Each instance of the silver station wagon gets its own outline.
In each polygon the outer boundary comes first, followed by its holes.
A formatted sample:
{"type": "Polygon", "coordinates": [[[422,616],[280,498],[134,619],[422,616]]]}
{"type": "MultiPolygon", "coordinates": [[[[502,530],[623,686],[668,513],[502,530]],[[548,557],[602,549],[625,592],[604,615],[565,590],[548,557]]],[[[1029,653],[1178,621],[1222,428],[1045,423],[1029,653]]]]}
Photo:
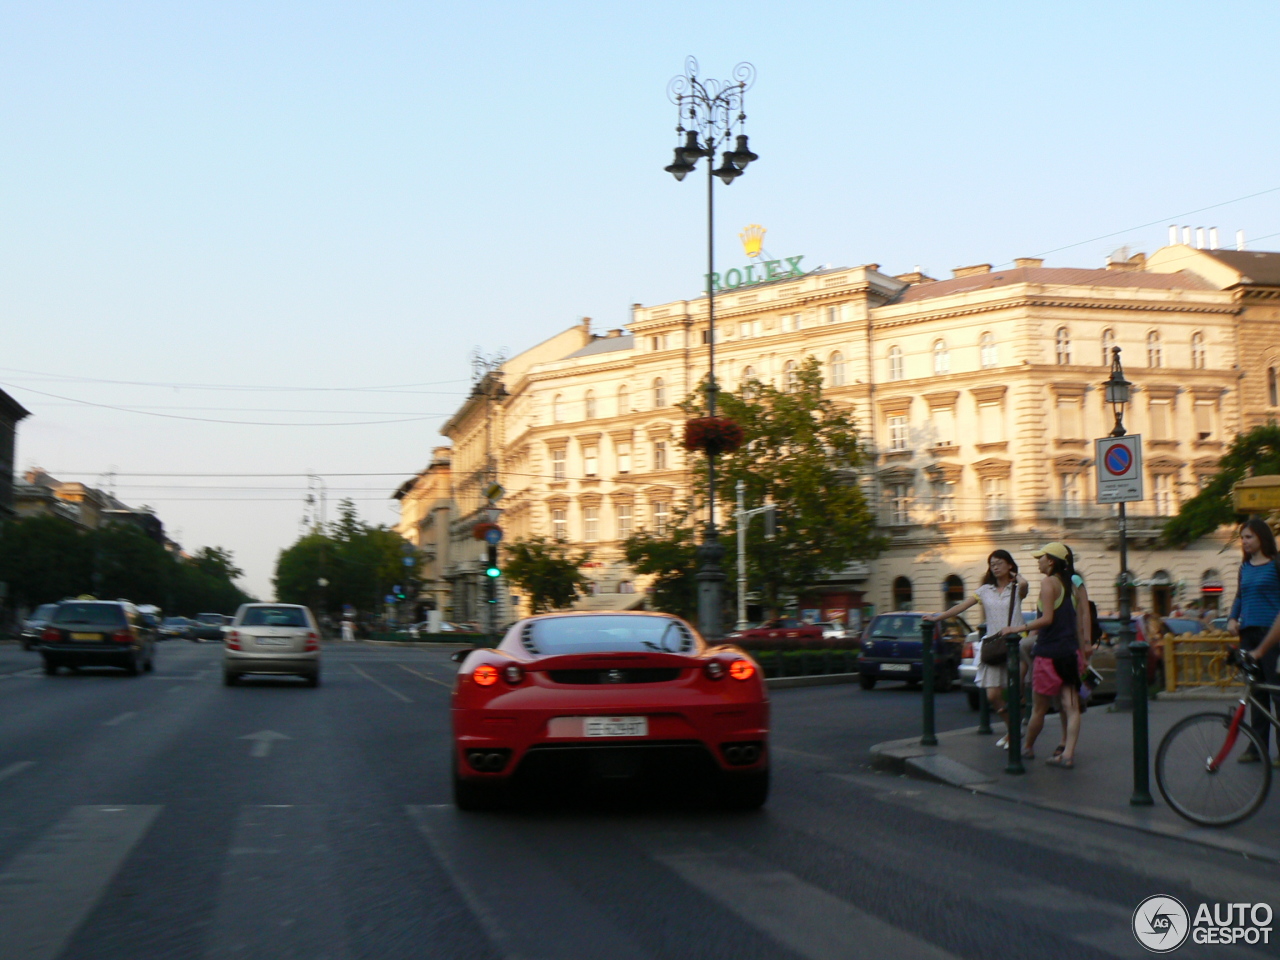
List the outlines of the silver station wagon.
{"type": "Polygon", "coordinates": [[[318,686],[320,678],[320,630],[309,608],[301,605],[273,603],[256,603],[241,605],[224,635],[224,684],[235,685],[245,674],[292,675],[304,677],[310,687],[318,686]]]}

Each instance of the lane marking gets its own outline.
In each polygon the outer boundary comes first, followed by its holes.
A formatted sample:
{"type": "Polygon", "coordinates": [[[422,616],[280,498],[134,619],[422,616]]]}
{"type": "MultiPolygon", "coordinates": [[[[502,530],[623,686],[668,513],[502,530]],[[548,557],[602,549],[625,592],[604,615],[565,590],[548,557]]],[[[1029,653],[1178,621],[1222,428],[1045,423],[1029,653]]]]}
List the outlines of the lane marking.
{"type": "Polygon", "coordinates": [[[555,960],[606,957],[610,960],[649,960],[650,955],[583,896],[528,846],[523,830],[497,820],[462,818],[451,805],[409,805],[405,809],[427,841],[439,863],[503,960],[555,960]]]}
{"type": "Polygon", "coordinates": [[[401,663],[395,664],[402,669],[423,679],[443,686],[448,689],[452,689],[452,685],[406,666],[401,663]]]}
{"type": "Polygon", "coordinates": [[[140,806],[79,806],[10,861],[0,878],[0,930],[5,930],[5,960],[52,960],[59,955],[96,904],[137,843],[144,837],[163,807],[156,805],[140,806]]]}
{"type": "Polygon", "coordinates": [[[414,702],[408,697],[371,676],[358,667],[352,664],[352,669],[358,674],[407,704],[414,702]]]}
{"type": "Polygon", "coordinates": [[[0,770],[0,781],[5,780],[35,765],[35,761],[26,760],[13,763],[0,770]]]}
{"type": "Polygon", "coordinates": [[[868,958],[892,957],[896,960],[957,960],[954,955],[851,905],[844,900],[734,848],[715,853],[695,849],[652,856],[698,890],[795,953],[810,960],[864,960],[868,958]]]}
{"type": "Polygon", "coordinates": [[[35,678],[43,675],[43,669],[38,667],[33,668],[28,668],[21,670],[0,674],[0,680],[5,680],[19,678],[35,678]]]}
{"type": "Polygon", "coordinates": [[[242,736],[239,739],[252,741],[250,756],[259,758],[269,756],[273,742],[294,739],[286,735],[268,729],[251,734],[242,736]]]}
{"type": "Polygon", "coordinates": [[[108,721],[104,721],[102,725],[107,726],[117,726],[137,716],[137,712],[125,712],[108,721]]]}

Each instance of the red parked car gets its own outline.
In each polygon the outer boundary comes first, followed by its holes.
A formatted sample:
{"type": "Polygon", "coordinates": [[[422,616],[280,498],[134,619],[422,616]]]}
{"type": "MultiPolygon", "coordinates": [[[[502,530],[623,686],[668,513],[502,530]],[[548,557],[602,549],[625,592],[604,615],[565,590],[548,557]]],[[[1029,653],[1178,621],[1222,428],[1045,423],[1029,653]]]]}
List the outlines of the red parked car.
{"type": "Polygon", "coordinates": [[[468,810],[490,807],[518,789],[524,778],[581,776],[627,781],[680,768],[710,776],[724,805],[753,809],[765,803],[769,787],[768,727],[769,704],[761,670],[750,656],[734,645],[709,646],[688,623],[670,615],[640,612],[575,612],[537,616],[514,623],[496,649],[475,649],[454,655],[461,661],[452,696],[454,795],[458,808],[468,810]]]}
{"type": "Polygon", "coordinates": [[[760,641],[779,641],[784,645],[822,645],[826,637],[826,629],[824,625],[791,618],[780,618],[766,621],[756,627],[734,632],[729,635],[730,639],[750,643],[755,646],[760,646],[760,641]]]}

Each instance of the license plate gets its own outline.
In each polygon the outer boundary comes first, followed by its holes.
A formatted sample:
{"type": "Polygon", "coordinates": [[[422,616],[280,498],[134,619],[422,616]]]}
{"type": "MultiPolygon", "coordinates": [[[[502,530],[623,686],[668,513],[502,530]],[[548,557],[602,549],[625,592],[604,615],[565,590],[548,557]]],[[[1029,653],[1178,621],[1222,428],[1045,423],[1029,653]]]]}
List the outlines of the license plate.
{"type": "Polygon", "coordinates": [[[74,641],[100,641],[102,638],[102,634],[98,633],[72,633],[70,638],[74,641]]]}
{"type": "Polygon", "coordinates": [[[648,732],[647,717],[586,717],[584,721],[584,737],[639,737],[646,736],[648,732]]]}
{"type": "Polygon", "coordinates": [[[908,664],[881,664],[880,668],[882,672],[909,672],[912,667],[908,664]]]}
{"type": "Polygon", "coordinates": [[[262,645],[281,646],[288,645],[289,641],[283,638],[256,638],[255,642],[258,645],[262,645]]]}

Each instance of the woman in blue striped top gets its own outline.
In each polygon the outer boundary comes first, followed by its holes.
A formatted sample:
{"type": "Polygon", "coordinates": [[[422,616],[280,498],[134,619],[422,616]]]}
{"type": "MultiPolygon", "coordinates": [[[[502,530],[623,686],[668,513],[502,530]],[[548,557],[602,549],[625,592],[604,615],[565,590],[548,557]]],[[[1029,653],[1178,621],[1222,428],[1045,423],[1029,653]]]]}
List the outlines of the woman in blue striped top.
{"type": "MultiPolygon", "coordinates": [[[[1240,532],[1243,555],[1237,592],[1228,620],[1228,632],[1240,637],[1241,649],[1249,651],[1257,648],[1280,613],[1280,565],[1277,561],[1277,545],[1273,533],[1263,520],[1255,518],[1244,523],[1240,532]]],[[[1269,752],[1270,723],[1256,705],[1252,710],[1251,725],[1269,752]]],[[[1280,650],[1273,646],[1262,655],[1260,661],[1269,685],[1277,682],[1277,660],[1280,650]]],[[[1262,759],[1250,747],[1240,758],[1240,762],[1258,762],[1262,759]]],[[[1256,691],[1255,696],[1265,707],[1270,698],[1266,691],[1256,691]]]]}

